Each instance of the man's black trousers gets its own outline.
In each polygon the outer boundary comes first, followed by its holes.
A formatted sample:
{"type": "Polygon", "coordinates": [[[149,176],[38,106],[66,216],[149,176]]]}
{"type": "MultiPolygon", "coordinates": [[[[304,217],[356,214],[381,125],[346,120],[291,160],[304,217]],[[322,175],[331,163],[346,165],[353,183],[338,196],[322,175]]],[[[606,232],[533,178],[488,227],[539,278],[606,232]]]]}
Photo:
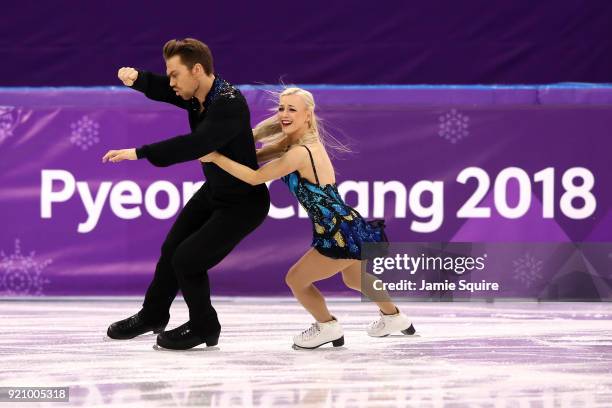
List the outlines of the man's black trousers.
{"type": "Polygon", "coordinates": [[[211,303],[208,270],[224,259],[238,243],[264,221],[270,206],[269,194],[265,185],[258,185],[248,194],[226,194],[220,197],[211,193],[208,185],[204,184],[202,188],[196,192],[181,211],[169,232],[161,248],[161,255],[157,263],[154,277],[146,293],[143,308],[145,319],[153,322],[167,320],[171,304],[180,289],[189,309],[190,324],[194,332],[203,334],[218,331],[220,327],[216,312],[211,303]]]}

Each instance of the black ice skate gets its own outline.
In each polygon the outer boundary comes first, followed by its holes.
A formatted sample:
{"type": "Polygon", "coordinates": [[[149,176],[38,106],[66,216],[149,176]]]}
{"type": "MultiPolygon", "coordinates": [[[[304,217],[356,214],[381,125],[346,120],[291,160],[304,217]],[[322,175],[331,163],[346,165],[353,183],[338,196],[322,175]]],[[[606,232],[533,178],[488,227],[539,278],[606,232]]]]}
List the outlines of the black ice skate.
{"type": "Polygon", "coordinates": [[[109,338],[120,340],[132,339],[133,338],[151,331],[156,334],[164,331],[169,319],[169,315],[164,321],[153,323],[145,319],[141,311],[134,315],[125,319],[113,323],[108,327],[107,334],[109,338]]]}
{"type": "Polygon", "coordinates": [[[186,350],[197,346],[204,343],[209,347],[215,346],[218,344],[218,340],[220,333],[220,329],[215,329],[212,333],[202,334],[196,333],[192,328],[190,322],[188,322],[174,329],[163,332],[157,336],[157,345],[165,349],[178,350],[186,350]]]}

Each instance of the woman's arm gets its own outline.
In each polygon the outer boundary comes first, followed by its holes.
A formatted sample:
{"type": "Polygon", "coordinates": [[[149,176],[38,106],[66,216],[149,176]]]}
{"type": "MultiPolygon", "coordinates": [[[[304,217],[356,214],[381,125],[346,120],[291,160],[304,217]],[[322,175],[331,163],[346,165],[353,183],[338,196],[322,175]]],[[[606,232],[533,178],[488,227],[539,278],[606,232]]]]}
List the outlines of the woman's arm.
{"type": "Polygon", "coordinates": [[[287,145],[286,141],[284,139],[280,141],[269,145],[257,150],[256,155],[258,163],[261,163],[269,161],[285,150],[287,145]]]}
{"type": "Polygon", "coordinates": [[[258,170],[254,170],[246,166],[236,162],[216,152],[209,154],[199,160],[206,162],[212,162],[233,176],[240,179],[249,184],[256,185],[279,178],[292,172],[300,168],[305,157],[305,153],[304,149],[292,149],[279,158],[271,161],[262,166],[258,170]]]}

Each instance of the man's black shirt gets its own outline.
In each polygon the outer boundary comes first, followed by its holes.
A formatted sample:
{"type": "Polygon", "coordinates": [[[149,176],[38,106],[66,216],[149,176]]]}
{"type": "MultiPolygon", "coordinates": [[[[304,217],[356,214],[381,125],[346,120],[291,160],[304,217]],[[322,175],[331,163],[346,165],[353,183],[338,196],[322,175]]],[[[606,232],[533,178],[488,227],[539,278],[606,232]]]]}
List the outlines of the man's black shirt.
{"type": "MultiPolygon", "coordinates": [[[[191,133],[175,137],[155,143],[144,145],[136,149],[138,159],[145,158],[155,166],[163,167],[178,163],[195,160],[211,152],[216,151],[237,162],[254,169],[258,169],[254,139],[250,123],[250,113],[245,98],[236,87],[216,76],[203,104],[204,111],[200,113],[200,102],[194,97],[187,101],[177,96],[170,86],[168,77],[158,75],[145,71],[139,71],[138,78],[131,87],[142,92],[150,99],[169,103],[187,110],[191,133]]],[[[202,168],[210,191],[214,196],[231,195],[251,192],[254,187],[230,175],[213,163],[202,163],[202,168]]]]}

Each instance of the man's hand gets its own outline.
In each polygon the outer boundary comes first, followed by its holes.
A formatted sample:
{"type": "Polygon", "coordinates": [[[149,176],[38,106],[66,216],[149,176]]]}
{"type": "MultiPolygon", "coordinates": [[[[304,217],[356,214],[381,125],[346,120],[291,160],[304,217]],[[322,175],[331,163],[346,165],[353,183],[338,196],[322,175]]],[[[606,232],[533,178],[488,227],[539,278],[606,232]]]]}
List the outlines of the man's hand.
{"type": "Polygon", "coordinates": [[[137,160],[136,150],[134,147],[130,149],[114,150],[110,150],[103,156],[102,161],[104,163],[108,161],[113,162],[119,162],[125,160],[137,160]]]}
{"type": "Polygon", "coordinates": [[[138,77],[138,72],[136,69],[129,67],[123,67],[118,70],[118,78],[122,81],[124,85],[129,86],[131,87],[134,83],[138,77]]]}
{"type": "Polygon", "coordinates": [[[215,151],[208,154],[199,158],[199,161],[204,162],[214,162],[220,155],[219,153],[215,151]]]}

